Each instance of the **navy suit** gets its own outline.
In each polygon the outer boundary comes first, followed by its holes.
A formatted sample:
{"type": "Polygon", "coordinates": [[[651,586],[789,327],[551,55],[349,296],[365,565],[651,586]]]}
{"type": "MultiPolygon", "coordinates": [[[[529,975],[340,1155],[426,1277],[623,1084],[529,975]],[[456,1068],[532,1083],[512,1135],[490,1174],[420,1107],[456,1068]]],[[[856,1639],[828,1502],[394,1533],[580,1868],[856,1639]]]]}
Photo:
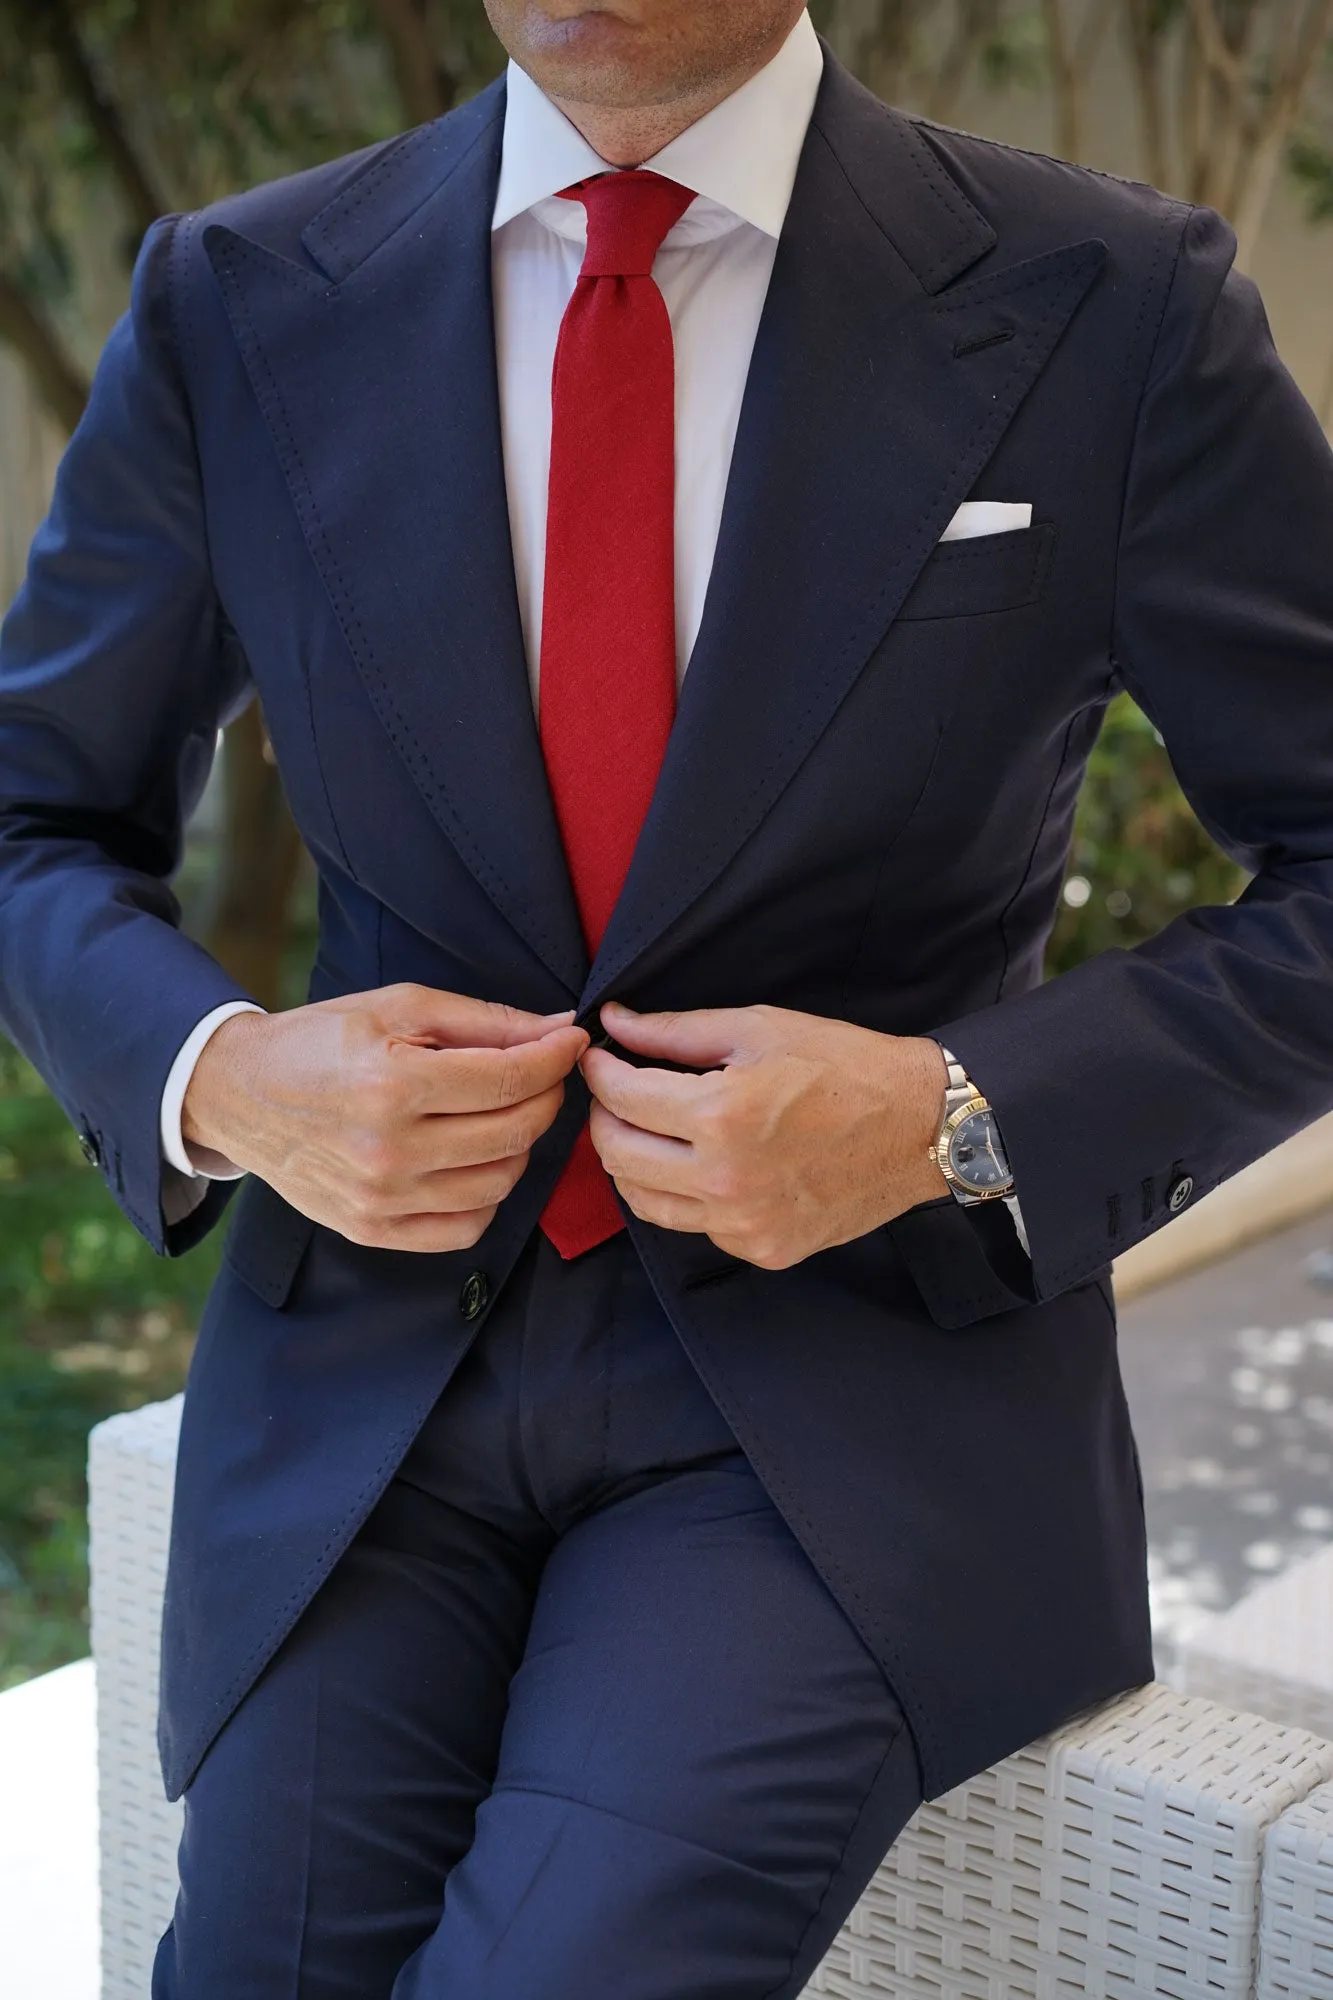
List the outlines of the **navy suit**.
{"type": "MultiPolygon", "coordinates": [[[[704,1240],[630,1222],[630,1240],[684,1349],[774,1504],[901,1703],[926,1793],[937,1793],[1078,1709],[1150,1675],[1141,1490],[1117,1365],[1109,1259],[1333,1103],[1333,456],[1274,350],[1225,223],[1145,188],[932,126],[880,105],[829,59],[753,358],[711,588],[659,786],[624,892],[593,965],[583,950],[533,725],[508,537],[488,281],[504,87],[389,145],[161,225],[151,234],[5,635],[0,695],[0,977],[6,1021],[95,1149],[115,1196],[155,1245],[183,1249],[219,1217],[226,1187],[176,1231],[163,1226],[156,1110],[167,1068],[195,1021],[239,989],[173,927],[167,878],[220,721],[257,685],[296,817],[321,873],[316,998],[409,980],[547,1011],[616,997],[645,1010],[770,1002],[898,1033],[938,1033],[998,1108],[1033,1249],[1025,1261],[1006,1217],[938,1202],[781,1274],[746,1267],[704,1240]],[[1083,765],[1108,699],[1126,686],[1157,721],[1202,819],[1257,878],[1236,907],[1187,914],[1150,944],[1039,985],[1083,765]],[[1033,501],[1029,530],[936,546],[966,497],[1033,501]]],[[[247,1183],[194,1359],[184,1421],[164,1647],[162,1754],[176,1793],[367,1520],[522,1258],[587,1105],[581,1083],[476,1251],[428,1258],[352,1247],[247,1183]]]]}

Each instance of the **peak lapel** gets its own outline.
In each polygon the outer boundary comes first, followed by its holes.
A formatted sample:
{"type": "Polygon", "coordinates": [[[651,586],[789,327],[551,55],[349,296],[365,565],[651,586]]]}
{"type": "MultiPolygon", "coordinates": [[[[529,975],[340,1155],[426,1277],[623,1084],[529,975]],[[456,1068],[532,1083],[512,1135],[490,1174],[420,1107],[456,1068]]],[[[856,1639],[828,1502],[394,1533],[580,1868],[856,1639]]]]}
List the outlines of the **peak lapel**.
{"type": "Polygon", "coordinates": [[[207,231],[206,246],[310,549],[372,703],[437,821],[494,904],[572,995],[582,984],[588,964],[551,803],[531,704],[513,569],[500,428],[491,292],[490,229],[503,123],[504,90],[497,86],[453,117],[411,135],[362,174],[307,226],[302,243],[321,271],[301,266],[218,225],[207,231]]]}
{"type": "Polygon", "coordinates": [[[955,508],[965,499],[1099,269],[1105,248],[1088,241],[959,284],[954,282],[996,244],[996,236],[906,118],[875,101],[830,59],[799,171],[752,360],[706,609],[653,805],[582,1001],[593,1007],[721,873],[796,773],[880,641],[955,508]]]}

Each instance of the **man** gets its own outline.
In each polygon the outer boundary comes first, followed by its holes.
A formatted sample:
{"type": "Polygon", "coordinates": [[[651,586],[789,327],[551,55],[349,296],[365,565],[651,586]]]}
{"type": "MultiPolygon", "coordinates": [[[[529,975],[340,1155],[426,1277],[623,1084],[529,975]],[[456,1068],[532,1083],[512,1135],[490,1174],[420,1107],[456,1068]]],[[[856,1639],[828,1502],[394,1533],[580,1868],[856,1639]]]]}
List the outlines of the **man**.
{"type": "Polygon", "coordinates": [[[248,1171],[185,1401],[164,1646],[161,1746],[169,1791],[186,1795],[181,1898],[154,1975],[158,1997],[392,1995],[394,2000],[756,2000],[797,1995],[913,1806],[1079,1709],[1150,1675],[1140,1486],[1117,1368],[1108,1260],[1333,1102],[1333,462],[1273,347],[1225,223],[1143,188],[931,126],[878,104],[824,52],[795,0],[487,0],[509,78],[433,127],[153,231],[4,638],[1,976],[8,1024],[58,1092],[127,1213],[168,1253],[198,1241],[248,1171]],[[1038,985],[1083,764],[1108,698],[1126,685],[1153,715],[1207,824],[1257,875],[1237,906],[1187,914],[1150,945],[1038,985]],[[256,685],[322,887],[312,1005],[269,1019],[178,930],[166,882],[220,725],[256,685]]]}

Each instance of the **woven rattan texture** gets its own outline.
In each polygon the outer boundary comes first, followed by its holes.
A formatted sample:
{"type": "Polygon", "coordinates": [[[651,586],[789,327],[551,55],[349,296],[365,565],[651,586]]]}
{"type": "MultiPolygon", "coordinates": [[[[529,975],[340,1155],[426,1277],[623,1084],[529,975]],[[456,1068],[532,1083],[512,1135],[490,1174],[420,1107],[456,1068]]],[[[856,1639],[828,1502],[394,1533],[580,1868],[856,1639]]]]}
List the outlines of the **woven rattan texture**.
{"type": "Polygon", "coordinates": [[[1333,2000],[1333,1784],[1320,1787],[1282,1817],[1267,1835],[1262,1880],[1258,2000],[1333,2000]]]}
{"type": "Polygon", "coordinates": [[[89,1452],[92,1641],[97,1678],[102,1931],[102,2000],[146,2000],[157,1941],[171,1918],[182,1807],[165,1802],[155,1743],[160,1624],[181,1397],[107,1420],[92,1431],[89,1452]]]}
{"type": "Polygon", "coordinates": [[[844,2000],[1140,2000],[1151,1994],[1178,2000],[1248,2000],[1253,1991],[1264,1836],[1275,1820],[1333,1774],[1333,1746],[1303,1732],[1225,1710],[1154,1684],[1069,1725],[920,1811],[886,1860],[807,1992],[844,2000]]]}
{"type": "Polygon", "coordinates": [[[1259,1588],[1185,1640],[1180,1653],[1180,1682],[1191,1692],[1284,1721],[1333,1739],[1333,1548],[1333,1543],[1259,1588]]]}

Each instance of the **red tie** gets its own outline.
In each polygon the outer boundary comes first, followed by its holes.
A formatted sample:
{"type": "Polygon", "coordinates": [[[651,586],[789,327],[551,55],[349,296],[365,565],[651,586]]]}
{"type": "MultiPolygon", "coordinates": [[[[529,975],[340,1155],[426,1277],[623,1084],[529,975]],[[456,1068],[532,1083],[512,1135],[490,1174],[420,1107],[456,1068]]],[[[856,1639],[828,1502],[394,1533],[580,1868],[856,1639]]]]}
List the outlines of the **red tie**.
{"type": "MultiPolygon", "coordinates": [[[[676,690],[674,519],[675,481],[674,349],[668,312],[651,270],[664,238],[693,200],[692,192],[652,172],[612,172],[567,191],[587,209],[589,246],[561,326],[553,375],[553,422],[539,691],[540,734],[549,781],[587,946],[595,954],[625,879],[657,779],[674,715],[676,690]]],[[[575,1257],[623,1228],[621,1212],[585,1126],[541,1218],[542,1228],[563,1258],[575,1257]]]]}

